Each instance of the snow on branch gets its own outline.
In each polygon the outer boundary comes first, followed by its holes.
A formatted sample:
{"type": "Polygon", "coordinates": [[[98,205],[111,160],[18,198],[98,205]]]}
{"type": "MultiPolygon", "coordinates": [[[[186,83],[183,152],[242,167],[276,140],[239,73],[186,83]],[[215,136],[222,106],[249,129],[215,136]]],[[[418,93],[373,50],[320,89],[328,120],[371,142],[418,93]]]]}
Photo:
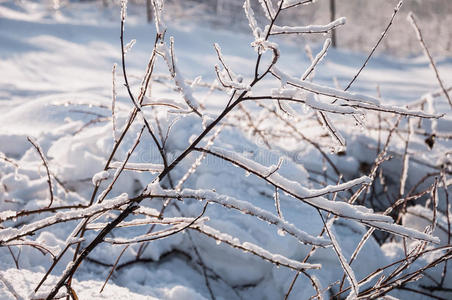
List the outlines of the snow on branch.
{"type": "Polygon", "coordinates": [[[42,149],[35,139],[31,137],[27,137],[27,140],[31,143],[38,153],[45,167],[47,176],[47,181],[49,189],[50,198],[50,202],[48,206],[49,208],[53,203],[54,199],[54,195],[53,188],[49,166],[48,161],[44,154],[42,149]]]}
{"type": "Polygon", "coordinates": [[[268,173],[268,168],[239,154],[225,150],[216,148],[213,151],[200,148],[196,148],[197,151],[205,152],[230,162],[261,178],[290,195],[314,207],[344,218],[353,219],[357,221],[397,235],[423,240],[435,243],[439,243],[439,239],[430,235],[392,223],[394,222],[391,217],[376,213],[373,210],[363,206],[354,205],[344,202],[333,202],[321,196],[328,194],[346,190],[358,185],[369,184],[373,181],[369,177],[365,176],[337,185],[330,185],[324,188],[316,190],[311,190],[302,186],[297,182],[286,179],[276,172],[267,177],[264,175],[268,173]]]}
{"type": "Polygon", "coordinates": [[[163,21],[163,13],[164,5],[163,0],[152,0],[152,5],[154,9],[154,14],[155,24],[156,30],[158,35],[163,36],[166,30],[166,26],[163,21]]]}
{"type": "MultiPolygon", "coordinates": [[[[140,172],[144,172],[157,173],[161,172],[164,168],[162,164],[148,163],[133,163],[127,162],[124,167],[124,170],[128,170],[140,172]]],[[[110,168],[113,169],[121,168],[123,164],[123,162],[115,161],[117,162],[113,162],[110,164],[110,168]]]]}
{"type": "Polygon", "coordinates": [[[301,77],[301,80],[306,80],[311,73],[312,73],[315,68],[322,60],[325,57],[328,50],[331,45],[332,41],[329,37],[325,41],[321,50],[312,61],[311,64],[305,72],[301,77]]]}
{"type": "Polygon", "coordinates": [[[323,126],[325,127],[332,138],[338,142],[341,148],[341,150],[345,150],[346,144],[345,138],[342,135],[337,129],[326,113],[319,111],[318,114],[323,126]]]}
{"type": "Polygon", "coordinates": [[[246,17],[247,17],[249,24],[250,27],[254,37],[256,40],[261,38],[262,31],[260,27],[259,27],[255,18],[253,9],[251,7],[250,0],[245,0],[243,7],[245,12],[246,17]]]}
{"type": "Polygon", "coordinates": [[[0,230],[0,245],[4,244],[8,242],[30,234],[38,230],[55,224],[72,220],[80,219],[103,212],[109,211],[113,209],[118,208],[130,202],[128,195],[124,193],[124,194],[99,204],[95,204],[87,208],[77,210],[73,210],[65,212],[58,212],[51,216],[23,226],[19,229],[10,227],[0,230]]]}
{"type": "Polygon", "coordinates": [[[228,74],[226,70],[227,69],[220,70],[218,65],[215,65],[215,70],[217,77],[219,81],[225,88],[229,88],[235,90],[244,90],[249,91],[251,88],[248,84],[242,83],[228,78],[228,74]]]}
{"type": "Polygon", "coordinates": [[[422,35],[422,33],[417,23],[416,18],[413,12],[410,12],[407,17],[408,20],[414,29],[416,33],[417,38],[421,45],[427,58],[429,59],[430,65],[435,73],[438,82],[445,96],[448,101],[450,106],[452,107],[452,100],[439,74],[438,68],[437,68],[432,56],[428,48],[422,35]]]}
{"type": "MultiPolygon", "coordinates": [[[[168,237],[184,230],[192,226],[195,226],[208,220],[208,217],[202,218],[187,218],[187,220],[178,220],[178,222],[168,220],[167,223],[163,222],[157,223],[152,223],[138,222],[139,220],[134,221],[136,222],[128,222],[122,223],[120,227],[136,226],[148,224],[163,224],[165,225],[170,224],[174,226],[164,229],[154,232],[152,232],[129,239],[121,238],[105,238],[105,242],[118,245],[130,244],[134,244],[151,241],[168,237]]],[[[100,227],[101,230],[104,227],[100,227]]]]}
{"type": "MultiPolygon", "coordinates": [[[[283,1],[282,8],[283,10],[287,9],[301,5],[305,5],[313,3],[314,3],[318,0],[281,0],[279,1],[283,1]]],[[[278,5],[279,7],[279,2],[278,5]]]]}
{"type": "Polygon", "coordinates": [[[318,264],[302,263],[288,258],[282,255],[278,254],[274,254],[252,243],[248,242],[241,242],[236,238],[233,237],[228,234],[220,232],[217,230],[204,224],[200,225],[197,224],[191,227],[191,228],[220,242],[223,242],[233,247],[241,250],[255,255],[276,265],[284,266],[294,270],[315,269],[320,269],[322,265],[318,264]]]}
{"type": "MultiPolygon", "coordinates": [[[[172,190],[164,191],[160,190],[158,193],[167,197],[180,198],[193,198],[207,201],[208,202],[216,203],[228,208],[231,208],[256,217],[264,221],[274,225],[279,229],[295,237],[302,243],[315,245],[323,247],[330,245],[330,241],[320,237],[315,237],[299,229],[292,224],[277,216],[265,210],[255,206],[248,202],[224,195],[220,195],[214,192],[205,190],[197,190],[185,189],[180,192],[170,191],[172,190]]],[[[271,176],[271,171],[266,175],[271,176]]]]}
{"type": "Polygon", "coordinates": [[[271,30],[270,35],[291,34],[305,34],[322,33],[326,33],[334,29],[339,26],[345,25],[346,21],[346,17],[341,17],[332,22],[325,25],[319,25],[297,26],[294,27],[290,26],[280,26],[274,25],[271,30]]]}
{"type": "MultiPolygon", "coordinates": [[[[320,216],[324,224],[324,227],[328,236],[329,236],[332,242],[333,248],[334,250],[337,255],[341,265],[349,281],[352,288],[352,292],[355,296],[356,297],[359,293],[359,286],[354,273],[352,269],[344,256],[336,237],[332,230],[332,222],[325,222],[324,218],[319,211],[320,216]]],[[[352,299],[354,298],[349,298],[352,299]]]]}
{"type": "Polygon", "coordinates": [[[410,110],[405,108],[382,105],[379,99],[370,96],[357,93],[348,92],[333,88],[297,79],[292,77],[280,70],[274,65],[271,70],[272,74],[280,80],[283,85],[289,84],[290,85],[313,93],[335,98],[342,99],[350,103],[345,105],[349,105],[356,108],[362,108],[370,110],[389,112],[403,115],[427,118],[439,118],[444,115],[439,115],[429,114],[422,111],[418,111],[410,110]]]}
{"type": "Polygon", "coordinates": [[[265,15],[269,21],[273,20],[276,14],[276,13],[271,0],[258,0],[261,5],[263,10],[264,10],[265,15]]]}
{"type": "Polygon", "coordinates": [[[176,60],[174,52],[174,41],[173,37],[170,38],[171,50],[171,54],[165,42],[163,42],[157,45],[156,48],[159,53],[164,59],[167,64],[168,68],[173,79],[179,91],[187,105],[199,116],[203,116],[198,112],[199,106],[198,102],[193,95],[192,88],[186,84],[184,78],[179,70],[176,65],[176,60]]]}
{"type": "Polygon", "coordinates": [[[270,99],[283,100],[297,102],[302,103],[306,105],[315,110],[333,113],[340,114],[363,114],[361,112],[353,108],[353,107],[334,104],[329,103],[316,98],[313,93],[308,93],[292,88],[280,88],[276,89],[271,89],[271,97],[263,96],[255,96],[245,97],[244,100],[261,100],[270,99]]]}

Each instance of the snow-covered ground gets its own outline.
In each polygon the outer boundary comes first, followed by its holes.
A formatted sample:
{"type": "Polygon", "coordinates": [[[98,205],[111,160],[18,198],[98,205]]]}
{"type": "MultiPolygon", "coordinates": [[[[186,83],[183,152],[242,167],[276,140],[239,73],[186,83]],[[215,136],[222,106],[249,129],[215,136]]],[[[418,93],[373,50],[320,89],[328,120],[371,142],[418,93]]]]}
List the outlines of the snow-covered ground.
{"type": "MultiPolygon", "coordinates": [[[[116,116],[118,130],[124,126],[133,107],[122,82],[119,7],[104,8],[98,3],[70,3],[56,12],[48,3],[2,0],[0,6],[0,221],[13,211],[32,210],[47,207],[50,201],[46,170],[38,153],[26,137],[35,138],[48,160],[53,184],[54,206],[88,205],[96,180],[105,177],[100,191],[106,188],[114,175],[114,170],[100,174],[114,145],[111,117],[112,87],[112,67],[116,62],[116,116]]],[[[282,299],[297,272],[283,266],[277,267],[263,259],[227,245],[228,233],[235,244],[251,243],[272,254],[274,260],[279,254],[295,263],[303,260],[312,248],[274,226],[247,214],[214,203],[207,206],[205,224],[225,233],[223,243],[188,228],[180,233],[151,242],[141,253],[139,245],[129,246],[104,243],[95,248],[76,273],[72,286],[80,299],[209,299],[214,295],[216,299],[282,299]],[[102,293],[99,292],[115,261],[123,250],[118,266],[102,293]]],[[[317,149],[297,135],[282,121],[250,101],[224,120],[222,130],[214,139],[213,152],[241,154],[233,159],[246,163],[251,159],[267,167],[278,165],[279,157],[284,158],[276,173],[267,177],[282,186],[293,183],[288,192],[279,194],[283,219],[312,236],[320,234],[324,225],[315,208],[290,196],[289,192],[311,191],[335,184],[338,178],[317,149]],[[260,133],[252,132],[256,123],[260,133]]],[[[212,43],[218,43],[230,68],[247,82],[253,76],[256,54],[251,45],[253,35],[212,28],[209,24],[167,21],[167,36],[174,36],[177,67],[188,81],[200,76],[207,87],[194,86],[194,95],[203,107],[204,123],[216,117],[226,105],[229,97],[226,92],[209,90],[209,86],[216,78],[214,65],[220,63],[212,43]]],[[[389,193],[397,192],[404,164],[407,171],[405,193],[426,174],[439,171],[444,166],[446,187],[451,184],[452,116],[450,106],[444,96],[438,96],[426,112],[446,114],[437,121],[424,120],[422,126],[412,125],[418,133],[410,136],[409,163],[403,164],[405,142],[409,126],[404,118],[389,150],[394,159],[383,164],[389,193]],[[436,142],[432,150],[424,141],[432,131],[436,125],[436,142]]],[[[360,118],[362,126],[350,115],[330,116],[347,142],[346,155],[331,153],[337,144],[319,124],[312,110],[293,105],[299,114],[286,119],[306,137],[318,143],[344,176],[344,182],[366,175],[387,135],[375,129],[381,126],[388,128],[397,118],[379,124],[376,113],[360,118]]],[[[37,293],[32,292],[52,264],[52,255],[26,245],[2,244],[14,230],[48,217],[62,218],[54,211],[7,220],[0,225],[0,299],[23,299],[45,297],[73,257],[75,246],[67,252],[37,293]]],[[[425,57],[405,58],[373,57],[350,91],[383,98],[383,104],[403,107],[440,88],[435,76],[425,57]]],[[[183,188],[211,191],[241,200],[275,215],[274,186],[223,160],[207,155],[203,162],[184,184],[183,188]]],[[[138,96],[141,81],[155,41],[155,26],[144,22],[142,7],[129,5],[125,35],[126,42],[136,38],[136,43],[126,55],[128,74],[133,93],[138,96]]],[[[166,143],[168,162],[174,160],[203,129],[202,121],[194,114],[178,118],[166,108],[145,110],[156,132],[172,127],[166,143]]],[[[404,247],[415,247],[416,241],[405,242],[399,237],[389,238],[381,245],[372,236],[351,266],[358,281],[377,269],[405,257],[404,247]]],[[[331,49],[315,71],[314,83],[340,88],[344,88],[362,64],[367,54],[331,49]]],[[[332,247],[318,249],[307,262],[322,265],[321,270],[307,271],[323,290],[342,278],[343,269],[332,247]]],[[[345,258],[349,259],[368,227],[358,222],[340,218],[330,229],[336,238],[345,258]]],[[[60,252],[79,221],[68,221],[44,228],[25,240],[48,246],[54,255],[60,252]]],[[[184,103],[171,82],[166,64],[161,58],[157,63],[151,91],[145,100],[169,103],[184,103]]],[[[125,170],[113,187],[108,199],[127,193],[131,197],[135,196],[155,178],[157,171],[135,172],[125,170]]],[[[303,48],[276,39],[280,44],[281,57],[277,68],[299,78],[310,64],[303,48]]],[[[161,163],[160,156],[149,134],[144,130],[142,139],[130,159],[137,167],[161,163]]],[[[420,202],[410,207],[400,222],[423,232],[432,213],[420,202]]],[[[197,217],[204,207],[198,200],[187,199],[167,208],[166,217],[197,217]]],[[[448,242],[446,209],[444,187],[439,193],[438,226],[433,233],[444,247],[448,242]]],[[[113,161],[123,161],[143,126],[140,119],[133,123],[113,161]]],[[[307,299],[316,293],[308,277],[300,275],[293,288],[290,299],[307,299]]],[[[149,226],[115,229],[107,238],[128,239],[147,233],[149,226]]],[[[171,172],[172,179],[177,184],[201,153],[192,153],[171,172]]],[[[452,56],[436,60],[443,81],[449,86],[452,82],[452,56]]],[[[268,76],[253,89],[253,95],[261,95],[280,85],[268,76]]],[[[430,285],[440,278],[444,267],[442,263],[418,284],[430,285]]],[[[422,299],[422,295],[394,289],[390,294],[402,298],[422,299]]],[[[414,262],[411,268],[415,270],[438,257],[436,252],[414,262]]],[[[162,203],[145,199],[141,205],[159,210],[162,203]]],[[[113,219],[118,211],[112,211],[98,220],[103,223],[113,219]]],[[[445,287],[452,288],[452,271],[446,273],[445,287]]],[[[95,237],[99,231],[89,230],[85,235],[87,242],[95,237]]],[[[379,213],[389,206],[387,202],[373,206],[379,213]]],[[[282,111],[268,101],[263,103],[280,115],[282,111]]],[[[338,202],[350,198],[349,193],[338,193],[338,202]]],[[[329,194],[325,208],[334,210],[333,205],[329,194]]],[[[376,279],[361,286],[362,290],[374,283],[376,279]]],[[[313,45],[314,56],[322,45],[313,45]]],[[[208,146],[209,135],[199,146],[208,146]]],[[[446,298],[452,294],[444,292],[436,294],[446,298]]],[[[339,290],[338,284],[332,286],[333,294],[339,290]]],[[[167,187],[171,184],[167,179],[161,186],[167,187]]],[[[434,183],[430,177],[423,186],[434,183]]],[[[395,267],[383,271],[388,275],[395,267]]]]}

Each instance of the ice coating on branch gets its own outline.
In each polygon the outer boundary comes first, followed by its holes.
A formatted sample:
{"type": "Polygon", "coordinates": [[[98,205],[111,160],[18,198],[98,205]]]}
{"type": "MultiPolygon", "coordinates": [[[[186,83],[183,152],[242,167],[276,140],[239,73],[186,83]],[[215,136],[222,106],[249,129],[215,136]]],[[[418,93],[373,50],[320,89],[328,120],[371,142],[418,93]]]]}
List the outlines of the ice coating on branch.
{"type": "Polygon", "coordinates": [[[403,165],[400,183],[400,195],[404,195],[405,191],[405,187],[408,175],[409,163],[410,159],[410,155],[408,154],[406,154],[404,158],[403,165]]]}
{"type": "MultiPolygon", "coordinates": [[[[273,214],[246,201],[236,199],[232,197],[218,194],[214,192],[205,190],[199,190],[185,189],[180,192],[176,192],[169,190],[162,190],[157,194],[176,198],[180,197],[195,198],[219,204],[226,207],[235,209],[247,214],[255,216],[264,221],[274,225],[279,229],[295,237],[302,243],[310,244],[324,247],[331,244],[329,240],[321,237],[315,237],[299,229],[292,224],[273,214]]],[[[274,172],[275,168],[274,166],[269,171],[268,175],[274,172]]],[[[150,193],[154,195],[158,193],[150,193]]]]}
{"type": "Polygon", "coordinates": [[[229,77],[231,73],[232,72],[228,72],[224,69],[220,71],[220,67],[217,65],[215,65],[215,69],[217,76],[218,79],[223,86],[229,88],[236,90],[244,90],[248,91],[252,88],[247,84],[239,82],[236,80],[234,80],[234,75],[232,81],[229,77]]]}
{"type": "MultiPolygon", "coordinates": [[[[339,244],[333,231],[332,230],[332,222],[326,222],[325,227],[326,225],[327,232],[332,242],[334,251],[337,255],[341,265],[352,288],[352,292],[355,296],[359,294],[359,289],[358,282],[354,273],[354,272],[350,266],[342,252],[342,250],[339,244]]],[[[350,298],[351,299],[355,297],[350,298]]]]}
{"type": "Polygon", "coordinates": [[[0,222],[2,222],[7,219],[11,217],[17,216],[16,215],[17,213],[15,211],[11,210],[5,210],[7,211],[0,212],[0,222]]]}
{"type": "Polygon", "coordinates": [[[438,238],[415,230],[403,227],[397,224],[393,224],[393,220],[391,217],[375,213],[373,210],[363,206],[350,204],[345,202],[332,201],[328,200],[322,196],[328,193],[332,193],[346,190],[356,185],[369,184],[373,181],[369,177],[365,176],[337,185],[330,185],[318,190],[308,189],[302,186],[297,182],[286,179],[276,172],[265,178],[270,169],[237,153],[217,148],[213,148],[212,153],[225,158],[238,165],[246,168],[247,171],[264,178],[270,183],[276,186],[283,191],[304,202],[315,207],[342,217],[353,219],[357,221],[397,235],[423,240],[435,243],[439,242],[438,238]]]}
{"type": "Polygon", "coordinates": [[[293,34],[316,33],[324,33],[328,32],[333,29],[346,23],[346,17],[341,17],[332,22],[325,25],[319,25],[297,26],[280,26],[274,25],[271,30],[271,34],[275,35],[278,34],[293,34]]]}
{"type": "Polygon", "coordinates": [[[165,195],[165,192],[160,185],[160,184],[159,180],[155,179],[148,187],[146,193],[150,195],[165,195]]]}
{"type": "Polygon", "coordinates": [[[96,186],[102,181],[108,179],[110,175],[108,171],[101,171],[97,173],[92,177],[92,184],[96,186]]]}
{"type": "Polygon", "coordinates": [[[318,112],[319,118],[321,120],[322,124],[326,129],[332,138],[338,142],[341,148],[342,146],[342,151],[345,151],[346,143],[345,139],[342,135],[336,128],[326,113],[320,112],[318,112]]]}
{"type": "Polygon", "coordinates": [[[404,237],[406,237],[421,240],[438,244],[440,243],[440,239],[438,237],[432,236],[416,230],[396,224],[392,224],[375,221],[364,221],[361,223],[364,223],[390,233],[404,237]]]}
{"type": "Polygon", "coordinates": [[[247,18],[249,23],[249,25],[256,40],[257,39],[261,38],[261,35],[262,31],[257,24],[257,22],[255,18],[253,9],[252,9],[250,4],[250,0],[245,0],[243,7],[247,18]]]}
{"type": "Polygon", "coordinates": [[[127,54],[128,52],[129,51],[130,51],[135,44],[136,43],[136,39],[132,39],[130,42],[125,45],[124,53],[127,54]]]}
{"type": "MultiPolygon", "coordinates": [[[[198,102],[193,95],[193,92],[191,86],[187,85],[181,73],[176,65],[176,59],[174,53],[171,55],[169,50],[165,43],[161,43],[156,46],[157,50],[163,57],[167,65],[173,79],[178,89],[186,103],[189,107],[199,115],[200,115],[198,111],[199,106],[198,102]]],[[[172,45],[174,40],[171,36],[171,43],[172,45]]]]}
{"type": "Polygon", "coordinates": [[[274,17],[276,14],[276,13],[271,0],[258,0],[264,12],[267,19],[271,21],[274,17]]]}
{"type": "MultiPolygon", "coordinates": [[[[305,5],[307,4],[314,3],[318,0],[280,0],[284,2],[283,3],[282,8],[284,9],[290,7],[301,5],[305,5]]],[[[280,4],[280,2],[278,2],[278,7],[280,4]]]]}
{"type": "Polygon", "coordinates": [[[373,97],[355,93],[347,92],[337,89],[320,85],[303,80],[300,80],[292,77],[282,71],[275,66],[273,66],[272,71],[282,82],[285,82],[297,87],[316,93],[320,93],[326,95],[346,100],[346,101],[361,102],[376,105],[380,105],[380,100],[373,97]]]}
{"type": "Polygon", "coordinates": [[[401,107],[396,107],[388,105],[382,105],[379,99],[366,95],[341,90],[297,79],[292,77],[280,70],[276,66],[272,66],[271,72],[280,79],[282,85],[290,84],[295,87],[314,93],[324,95],[329,97],[341,99],[347,101],[341,105],[348,105],[357,108],[362,108],[372,110],[390,112],[405,115],[415,116],[429,118],[438,118],[443,115],[437,115],[426,113],[422,111],[417,111],[411,110],[401,107]]]}
{"type": "Polygon", "coordinates": [[[166,30],[166,26],[164,23],[162,18],[164,5],[163,0],[151,0],[154,8],[154,14],[155,24],[156,30],[159,35],[163,35],[163,34],[166,30]]]}
{"type": "MultiPolygon", "coordinates": [[[[135,171],[148,172],[155,173],[163,171],[164,166],[162,164],[146,163],[133,163],[127,162],[127,163],[124,168],[127,169],[132,169],[135,171]]],[[[116,168],[121,168],[123,164],[123,162],[122,162],[116,161],[118,162],[112,162],[109,167],[116,168]]]]}
{"type": "Polygon", "coordinates": [[[0,230],[0,244],[10,241],[29,234],[34,232],[42,228],[58,223],[64,222],[69,220],[78,219],[88,216],[91,216],[97,213],[107,211],[113,208],[116,208],[128,203],[129,201],[128,194],[124,193],[119,196],[111,199],[99,204],[95,204],[87,208],[56,213],[50,217],[45,218],[29,224],[27,224],[18,229],[16,228],[8,228],[0,230]]]}
{"type": "MultiPolygon", "coordinates": [[[[427,94],[426,96],[425,94],[426,105],[427,103],[426,111],[431,114],[435,114],[436,112],[434,104],[434,100],[431,94],[427,94]]],[[[431,122],[431,132],[436,134],[437,130],[438,123],[436,119],[433,119],[431,122]]]]}
{"type": "Polygon", "coordinates": [[[362,114],[362,112],[360,112],[351,107],[347,106],[343,106],[331,104],[327,102],[323,102],[314,95],[315,94],[309,93],[306,96],[306,100],[305,104],[316,110],[319,110],[333,113],[348,114],[362,114]]]}
{"type": "Polygon", "coordinates": [[[127,15],[127,5],[128,1],[126,0],[121,0],[121,19],[124,23],[127,15]]]}
{"type": "Polygon", "coordinates": [[[220,232],[212,227],[205,225],[197,225],[192,226],[203,233],[214,238],[218,241],[226,243],[236,248],[238,248],[247,252],[250,252],[264,259],[277,264],[291,268],[296,270],[305,269],[317,269],[322,268],[320,264],[301,263],[297,261],[288,258],[282,255],[278,254],[274,254],[264,249],[259,246],[252,243],[246,242],[242,243],[238,238],[235,238],[228,234],[220,232]]]}
{"type": "Polygon", "coordinates": [[[332,42],[333,41],[329,38],[328,37],[325,41],[321,50],[312,61],[311,64],[305,72],[301,77],[301,80],[305,80],[311,74],[315,68],[321,61],[325,56],[332,42]]]}

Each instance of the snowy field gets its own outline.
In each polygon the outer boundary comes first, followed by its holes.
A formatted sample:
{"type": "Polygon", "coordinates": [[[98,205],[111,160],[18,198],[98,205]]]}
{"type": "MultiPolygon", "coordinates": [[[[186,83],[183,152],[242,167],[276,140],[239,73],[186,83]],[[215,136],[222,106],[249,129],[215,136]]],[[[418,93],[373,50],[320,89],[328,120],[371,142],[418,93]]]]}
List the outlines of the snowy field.
{"type": "MultiPolygon", "coordinates": [[[[343,91],[369,55],[331,48],[311,73],[306,73],[312,63],[303,45],[296,45],[275,34],[268,41],[257,33],[235,32],[203,22],[189,23],[187,19],[171,21],[171,12],[157,27],[144,21],[144,6],[129,4],[124,35],[126,69],[133,102],[125,86],[121,58],[121,13],[119,5],[105,8],[98,2],[72,2],[56,11],[47,2],[0,0],[0,299],[45,299],[65,273],[71,269],[75,251],[84,249],[128,208],[135,209],[93,249],[78,268],[70,286],[61,286],[56,297],[72,296],[77,299],[285,299],[300,299],[340,297],[394,297],[402,299],[452,298],[452,265],[444,266],[451,254],[450,201],[452,193],[452,110],[426,57],[393,58],[377,52],[347,92],[343,91]],[[256,82],[255,71],[257,52],[250,44],[264,52],[258,73],[267,75],[256,82]],[[147,91],[142,95],[142,88],[149,60],[153,67],[147,91]],[[209,131],[209,126],[231,106],[230,111],[209,131]],[[218,43],[227,69],[222,64],[213,44],[218,43]],[[196,149],[178,159],[194,141],[196,149]],[[174,53],[177,60],[172,60],[170,37],[174,37],[174,53]],[[40,284],[53,262],[57,262],[49,276],[40,284]],[[360,248],[366,232],[374,234],[360,248]],[[177,163],[166,175],[166,170],[176,159],[177,163]],[[155,35],[165,33],[165,43],[155,35]],[[350,262],[358,246],[361,251],[350,262]]],[[[433,57],[446,90],[452,86],[452,56],[433,57]]],[[[322,50],[322,44],[310,45],[313,58],[322,50]]],[[[272,30],[294,30],[280,26],[272,30]]],[[[406,34],[416,34],[410,26],[406,34]]]]}

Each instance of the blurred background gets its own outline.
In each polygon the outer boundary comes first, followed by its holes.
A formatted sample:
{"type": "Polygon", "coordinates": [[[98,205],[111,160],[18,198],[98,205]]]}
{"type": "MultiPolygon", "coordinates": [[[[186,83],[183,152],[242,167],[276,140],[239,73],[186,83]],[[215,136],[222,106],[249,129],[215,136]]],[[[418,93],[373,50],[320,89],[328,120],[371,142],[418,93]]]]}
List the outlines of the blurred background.
{"type": "MultiPolygon", "coordinates": [[[[318,0],[312,5],[303,5],[295,9],[289,10],[279,18],[279,24],[290,25],[325,24],[333,18],[342,16],[347,17],[347,25],[337,30],[337,47],[345,50],[362,51],[369,51],[377,40],[387,24],[399,0],[318,0]]],[[[422,52],[413,30],[406,19],[407,14],[411,11],[415,12],[429,48],[435,56],[452,56],[452,0],[405,0],[401,10],[397,16],[388,36],[380,47],[379,51],[398,56],[415,55],[422,52]]],[[[165,0],[167,15],[174,22],[208,22],[212,25],[222,29],[241,30],[246,31],[248,28],[242,7],[244,0],[165,0]]],[[[151,0],[129,0],[129,11],[143,14],[142,18],[152,22],[151,0]]],[[[110,7],[119,5],[119,0],[47,0],[55,9],[75,2],[96,1],[103,7],[110,7]]],[[[259,20],[264,17],[257,1],[250,1],[259,20]]],[[[296,41],[303,43],[308,39],[313,42],[322,40],[321,36],[312,37],[300,36],[296,41]]]]}

